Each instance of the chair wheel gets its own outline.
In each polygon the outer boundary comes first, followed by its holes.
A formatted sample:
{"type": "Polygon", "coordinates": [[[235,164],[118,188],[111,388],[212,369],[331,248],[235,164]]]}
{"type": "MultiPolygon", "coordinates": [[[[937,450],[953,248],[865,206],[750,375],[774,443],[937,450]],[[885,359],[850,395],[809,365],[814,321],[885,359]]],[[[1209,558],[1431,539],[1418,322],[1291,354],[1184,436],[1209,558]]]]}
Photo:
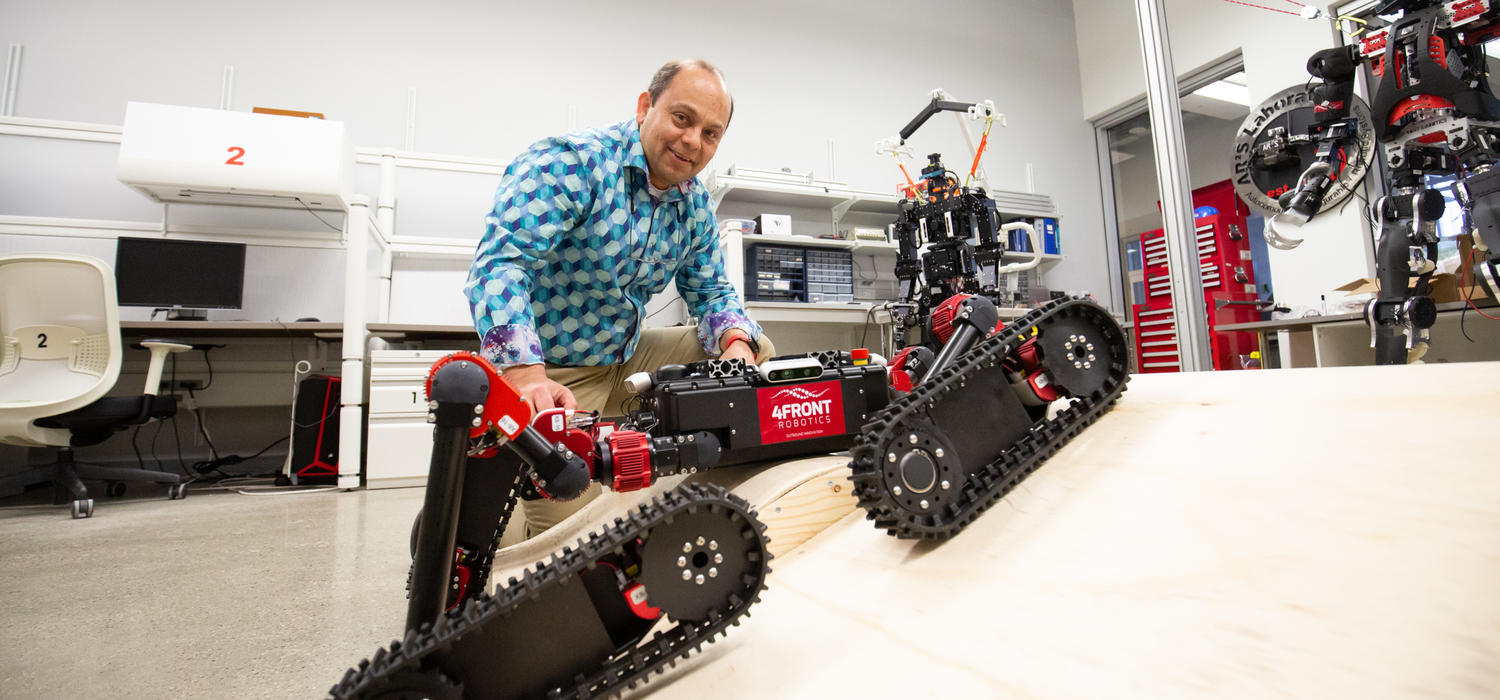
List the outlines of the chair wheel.
{"type": "Polygon", "coordinates": [[[82,499],[80,500],[75,500],[71,502],[71,512],[72,518],[76,519],[87,518],[93,516],[94,506],[94,499],[82,499]]]}
{"type": "Polygon", "coordinates": [[[125,483],[120,481],[108,481],[106,492],[109,497],[122,497],[126,492],[127,488],[125,483]]]}
{"type": "Polygon", "coordinates": [[[185,498],[187,483],[179,483],[169,486],[169,499],[174,500],[185,498]]]}

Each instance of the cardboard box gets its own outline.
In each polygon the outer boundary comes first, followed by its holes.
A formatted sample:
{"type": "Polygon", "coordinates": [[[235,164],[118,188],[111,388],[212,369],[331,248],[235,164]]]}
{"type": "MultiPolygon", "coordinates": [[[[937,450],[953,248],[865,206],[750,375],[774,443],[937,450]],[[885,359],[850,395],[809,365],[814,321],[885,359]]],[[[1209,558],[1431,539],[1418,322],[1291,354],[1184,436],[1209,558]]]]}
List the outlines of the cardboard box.
{"type": "MultiPolygon", "coordinates": [[[[1431,298],[1437,303],[1442,303],[1463,301],[1465,297],[1465,291],[1459,288],[1459,278],[1455,274],[1442,273],[1433,275],[1429,282],[1431,298]]],[[[1334,290],[1352,295],[1379,292],[1378,280],[1371,278],[1361,278],[1338,287],[1334,290]]],[[[1473,286],[1467,292],[1468,297],[1475,300],[1488,297],[1483,286],[1473,286]]],[[[1415,287],[1417,277],[1413,276],[1409,282],[1409,287],[1415,287]]]]}

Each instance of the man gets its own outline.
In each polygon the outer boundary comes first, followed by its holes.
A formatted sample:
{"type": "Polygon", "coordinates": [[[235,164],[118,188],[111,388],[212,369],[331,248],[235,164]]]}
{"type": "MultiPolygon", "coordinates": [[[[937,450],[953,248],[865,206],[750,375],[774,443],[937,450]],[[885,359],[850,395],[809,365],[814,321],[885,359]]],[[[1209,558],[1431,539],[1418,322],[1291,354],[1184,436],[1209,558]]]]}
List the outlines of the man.
{"type": "MultiPolygon", "coordinates": [[[[710,162],[731,120],[733,105],[721,72],[702,60],[684,60],[665,63],[638,99],[635,118],[599,129],[585,130],[537,142],[507,167],[466,285],[483,354],[539,411],[558,406],[618,415],[626,397],[620,381],[634,372],[716,356],[761,363],[774,353],[759,326],[749,319],[724,270],[712,207],[705,187],[695,178],[710,162]],[[643,330],[646,302],[663,288],[672,279],[698,326],[643,330]]],[[[531,502],[526,505],[528,538],[556,523],[600,494],[595,484],[581,498],[565,503],[531,502]]]]}

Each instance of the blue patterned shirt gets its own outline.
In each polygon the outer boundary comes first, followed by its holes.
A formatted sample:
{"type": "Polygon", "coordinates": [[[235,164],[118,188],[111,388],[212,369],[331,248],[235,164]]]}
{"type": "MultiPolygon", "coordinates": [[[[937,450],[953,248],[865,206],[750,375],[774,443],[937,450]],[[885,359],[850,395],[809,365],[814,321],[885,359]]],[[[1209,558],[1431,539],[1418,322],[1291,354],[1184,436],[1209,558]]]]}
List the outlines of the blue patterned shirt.
{"type": "Polygon", "coordinates": [[[572,367],[621,364],[633,355],[640,336],[647,301],[673,280],[691,315],[698,320],[697,336],[705,351],[716,355],[719,335],[733,326],[756,336],[761,328],[747,317],[737,293],[726,277],[707,189],[696,179],[670,188],[654,199],[648,188],[648,168],[634,119],[597,129],[590,129],[538,141],[505,169],[465,287],[481,342],[481,355],[500,366],[544,362],[572,367]]]}

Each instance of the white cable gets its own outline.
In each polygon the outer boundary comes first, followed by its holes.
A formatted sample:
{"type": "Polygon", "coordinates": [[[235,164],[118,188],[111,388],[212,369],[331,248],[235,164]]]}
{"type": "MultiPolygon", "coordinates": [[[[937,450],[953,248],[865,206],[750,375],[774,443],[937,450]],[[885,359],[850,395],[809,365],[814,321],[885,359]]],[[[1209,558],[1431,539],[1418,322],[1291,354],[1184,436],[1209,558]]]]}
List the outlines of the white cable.
{"type": "Polygon", "coordinates": [[[1014,230],[1025,230],[1032,247],[1032,258],[1024,262],[1004,265],[997,269],[997,276],[1011,274],[1028,270],[1038,267],[1042,260],[1042,245],[1034,226],[1027,222],[1018,221],[1006,224],[1001,227],[1001,232],[1008,232],[1014,230]]]}
{"type": "Polygon", "coordinates": [[[236,493],[249,496],[270,496],[293,495],[333,491],[338,490],[338,485],[311,488],[291,487],[279,487],[273,486],[261,487],[253,491],[242,489],[233,489],[236,493]]]}
{"type": "MultiPolygon", "coordinates": [[[[260,496],[267,495],[287,495],[337,490],[338,486],[300,487],[271,486],[272,480],[266,477],[243,476],[220,479],[209,483],[212,485],[195,488],[194,491],[231,491],[244,495],[260,496]]],[[[190,484],[199,480],[195,479],[186,483],[190,484]]]]}
{"type": "Polygon", "coordinates": [[[289,425],[288,452],[281,472],[290,479],[293,455],[293,445],[296,421],[295,408],[301,379],[311,372],[311,363],[305,360],[295,362],[292,383],[292,395],[289,413],[289,425]]]}

